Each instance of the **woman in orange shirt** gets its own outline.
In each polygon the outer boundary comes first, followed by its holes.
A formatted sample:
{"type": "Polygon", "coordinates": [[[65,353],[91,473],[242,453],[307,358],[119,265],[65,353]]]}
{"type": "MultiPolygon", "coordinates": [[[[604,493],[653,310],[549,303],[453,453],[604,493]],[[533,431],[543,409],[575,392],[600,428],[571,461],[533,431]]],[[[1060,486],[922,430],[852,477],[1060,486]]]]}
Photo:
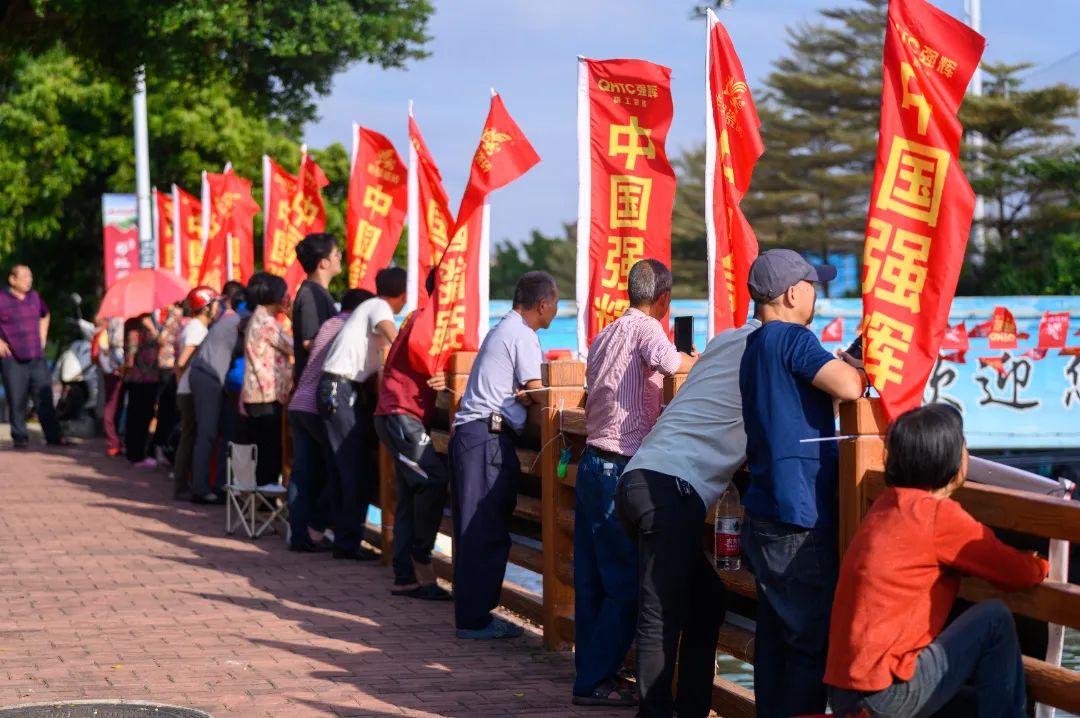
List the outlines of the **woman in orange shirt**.
{"type": "Polygon", "coordinates": [[[980,716],[1024,717],[1025,692],[1020,650],[1012,616],[1000,600],[983,601],[963,613],[946,628],[945,623],[955,600],[962,575],[975,575],[1006,591],[1034,586],[1047,577],[1047,561],[1006,546],[950,497],[965,481],[968,462],[961,415],[949,405],[932,404],[907,412],[896,419],[887,434],[886,489],[870,509],[843,559],[833,607],[825,681],[830,687],[832,708],[837,716],[863,715],[904,718],[933,715],[959,696],[962,701],[973,692],[980,716]]]}

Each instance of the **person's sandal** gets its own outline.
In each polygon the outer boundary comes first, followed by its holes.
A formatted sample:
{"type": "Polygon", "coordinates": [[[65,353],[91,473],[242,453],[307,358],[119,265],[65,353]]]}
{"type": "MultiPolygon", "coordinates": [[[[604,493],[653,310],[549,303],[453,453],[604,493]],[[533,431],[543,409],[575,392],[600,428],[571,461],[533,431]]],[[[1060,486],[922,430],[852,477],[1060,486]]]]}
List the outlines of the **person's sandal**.
{"type": "Polygon", "coordinates": [[[447,601],[452,600],[451,594],[436,584],[430,584],[426,585],[422,585],[411,591],[404,594],[411,598],[430,601],[447,601]]]}
{"type": "Polygon", "coordinates": [[[589,696],[583,696],[573,695],[572,704],[583,706],[631,707],[637,705],[638,700],[632,688],[618,688],[613,681],[607,680],[599,685],[589,696]]]}

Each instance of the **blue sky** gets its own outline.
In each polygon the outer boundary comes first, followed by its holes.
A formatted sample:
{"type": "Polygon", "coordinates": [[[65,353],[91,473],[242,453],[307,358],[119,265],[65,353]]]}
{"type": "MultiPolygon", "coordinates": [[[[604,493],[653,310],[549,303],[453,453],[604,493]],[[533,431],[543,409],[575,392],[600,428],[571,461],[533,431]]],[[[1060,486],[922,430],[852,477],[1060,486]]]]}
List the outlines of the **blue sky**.
{"type": "MultiPolygon", "coordinates": [[[[315,148],[339,141],[348,148],[353,120],[388,135],[405,158],[407,104],[414,99],[416,118],[442,172],[455,211],[488,107],[490,86],[500,91],[507,107],[543,159],[527,176],[492,195],[492,243],[508,239],[521,242],[533,228],[559,235],[563,221],[575,221],[577,194],[575,102],[577,54],[596,58],[635,57],[672,67],[675,115],[668,141],[669,155],[704,139],[704,21],[690,21],[691,0],[435,0],[436,11],[429,24],[431,57],[410,64],[406,70],[388,70],[357,64],[336,78],[331,94],[318,101],[320,120],[307,128],[305,140],[315,148]]],[[[1080,2],[1076,0],[983,0],[983,33],[989,40],[984,60],[1036,63],[1030,83],[1080,82],[1080,2]],[[1078,53],[1055,67],[1051,64],[1078,53]]],[[[850,0],[737,0],[735,7],[722,13],[755,92],[774,60],[786,53],[786,26],[816,20],[818,9],[856,4],[850,0]]],[[[962,18],[964,0],[938,0],[939,7],[962,18]]]]}

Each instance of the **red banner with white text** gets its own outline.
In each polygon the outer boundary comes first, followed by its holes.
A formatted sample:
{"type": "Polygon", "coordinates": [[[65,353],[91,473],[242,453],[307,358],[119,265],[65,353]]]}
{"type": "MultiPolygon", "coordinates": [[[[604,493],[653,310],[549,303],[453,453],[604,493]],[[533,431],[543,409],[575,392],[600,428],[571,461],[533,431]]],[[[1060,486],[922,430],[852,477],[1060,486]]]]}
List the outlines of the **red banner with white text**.
{"type": "Polygon", "coordinates": [[[739,206],[749,187],[754,166],[764,150],[759,131],[760,123],[743,68],[726,29],[709,9],[707,94],[710,106],[706,177],[707,233],[709,265],[709,337],[727,329],[743,326],[748,316],[750,300],[747,280],[750,266],[759,252],[755,234],[739,206]]]}
{"type": "Polygon", "coordinates": [[[405,221],[407,200],[407,169],[390,140],[379,133],[354,124],[353,135],[354,156],[348,194],[346,220],[346,250],[348,286],[375,291],[375,275],[389,264],[397,247],[405,221]]]}
{"type": "Polygon", "coordinates": [[[671,219],[676,179],[666,154],[665,143],[673,112],[669,68],[639,60],[593,60],[581,58],[579,62],[578,108],[579,177],[579,210],[577,240],[577,260],[578,350],[584,354],[596,333],[622,315],[628,306],[627,277],[630,269],[639,259],[652,258],[670,266],[671,219]]]}
{"type": "Polygon", "coordinates": [[[865,369],[880,396],[888,418],[922,404],[923,391],[942,344],[970,230],[975,197],[959,163],[962,127],[956,115],[985,45],[984,38],[959,21],[922,0],[890,0],[885,42],[883,89],[878,153],[864,248],[863,291],[865,369]]]}
{"type": "MultiPolygon", "coordinates": [[[[438,265],[448,246],[455,219],[450,212],[448,197],[442,183],[442,178],[432,154],[425,143],[414,118],[410,114],[409,121],[410,142],[416,156],[417,206],[410,209],[410,224],[416,224],[416,266],[408,268],[416,283],[416,308],[424,307],[429,299],[425,286],[426,279],[431,269],[438,265]]],[[[458,218],[464,222],[469,218],[458,218]]]]}
{"type": "Polygon", "coordinates": [[[181,276],[185,277],[193,287],[197,285],[203,259],[202,212],[201,202],[195,197],[177,186],[173,185],[174,202],[173,227],[180,244],[181,262],[181,276]]]}

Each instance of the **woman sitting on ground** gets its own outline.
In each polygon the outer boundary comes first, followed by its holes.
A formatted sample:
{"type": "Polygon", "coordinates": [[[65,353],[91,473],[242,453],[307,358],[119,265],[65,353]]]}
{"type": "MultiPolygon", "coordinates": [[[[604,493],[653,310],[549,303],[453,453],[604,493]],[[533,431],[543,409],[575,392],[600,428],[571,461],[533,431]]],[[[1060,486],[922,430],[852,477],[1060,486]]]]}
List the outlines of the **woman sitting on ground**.
{"type": "MultiPolygon", "coordinates": [[[[977,699],[979,716],[1025,716],[1025,683],[1020,650],[1012,615],[999,599],[979,602],[945,627],[963,575],[977,576],[1006,591],[1032,587],[1046,578],[1049,565],[1042,558],[1007,547],[949,496],[963,485],[969,462],[959,412],[945,404],[932,404],[905,413],[896,419],[887,434],[886,489],[870,508],[843,559],[833,608],[825,682],[831,687],[831,705],[836,716],[865,715],[904,718],[934,715],[950,702],[977,699]]],[[[941,714],[959,715],[955,702],[941,714]]]]}

